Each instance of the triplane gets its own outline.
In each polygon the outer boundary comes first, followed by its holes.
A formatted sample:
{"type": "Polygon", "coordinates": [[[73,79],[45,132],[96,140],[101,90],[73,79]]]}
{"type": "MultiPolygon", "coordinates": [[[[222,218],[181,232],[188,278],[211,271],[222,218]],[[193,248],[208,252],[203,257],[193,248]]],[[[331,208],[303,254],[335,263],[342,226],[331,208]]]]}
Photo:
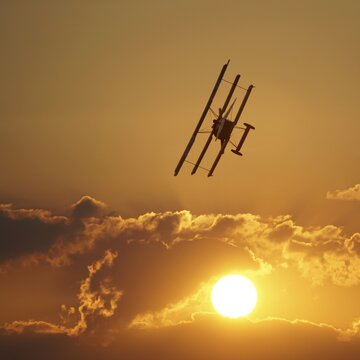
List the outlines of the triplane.
{"type": "Polygon", "coordinates": [[[236,75],[234,82],[230,82],[231,86],[230,90],[223,105],[219,110],[218,114],[210,107],[222,81],[229,82],[223,79],[223,78],[230,61],[230,59],[222,68],[219,75],[209,99],[197,125],[183,154],[180,159],[175,171],[174,175],[177,176],[184,162],[194,165],[191,175],[195,174],[199,167],[208,171],[208,177],[212,176],[215,169],[229,142],[235,147],[231,151],[237,155],[243,155],[240,151],[250,130],[255,128],[251,125],[247,123],[243,123],[245,127],[238,127],[237,124],[252,90],[254,86],[252,85],[245,89],[237,85],[241,75],[236,75]],[[213,121],[212,129],[209,133],[209,136],[201,153],[195,164],[186,160],[187,156],[191,149],[196,139],[197,134],[207,132],[205,131],[201,131],[201,127],[209,111],[212,113],[215,118],[213,121]],[[212,166],[209,170],[201,167],[200,164],[213,138],[220,140],[220,150],[212,166]],[[230,108],[228,108],[236,87],[246,90],[244,97],[233,121],[228,119],[228,118],[234,106],[236,99],[231,103],[230,108]],[[235,128],[243,130],[242,136],[237,146],[231,141],[231,136],[235,128]]]}

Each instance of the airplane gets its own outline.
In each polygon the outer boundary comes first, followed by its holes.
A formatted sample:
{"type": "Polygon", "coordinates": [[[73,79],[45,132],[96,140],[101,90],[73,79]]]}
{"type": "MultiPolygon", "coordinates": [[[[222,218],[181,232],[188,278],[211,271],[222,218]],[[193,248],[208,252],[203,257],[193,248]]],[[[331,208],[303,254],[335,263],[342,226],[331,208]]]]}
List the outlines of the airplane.
{"type": "Polygon", "coordinates": [[[237,75],[232,83],[224,79],[223,78],[230,61],[223,65],[209,99],[205,107],[198,123],[175,169],[174,176],[177,176],[184,162],[194,165],[191,175],[195,174],[199,167],[207,171],[208,171],[208,177],[212,176],[216,167],[229,142],[235,147],[231,151],[235,154],[240,156],[244,155],[240,151],[250,130],[254,130],[255,127],[247,123],[243,123],[245,127],[238,127],[237,124],[243,111],[254,85],[251,85],[246,89],[237,85],[241,76],[237,75]],[[199,133],[206,133],[206,131],[201,131],[201,127],[209,111],[213,114],[214,118],[213,122],[212,129],[203,149],[196,163],[192,163],[186,159],[199,133]],[[216,140],[220,140],[220,150],[211,168],[210,169],[206,169],[200,166],[202,160],[213,138],[216,140]],[[219,110],[218,114],[214,112],[211,106],[220,85],[222,81],[230,83],[231,87],[223,105],[219,110]],[[247,91],[246,92],[235,117],[233,121],[228,119],[229,115],[233,109],[236,99],[232,103],[228,110],[228,107],[235,90],[237,87],[247,91]],[[237,146],[231,140],[231,136],[235,128],[245,130],[237,146]]]}

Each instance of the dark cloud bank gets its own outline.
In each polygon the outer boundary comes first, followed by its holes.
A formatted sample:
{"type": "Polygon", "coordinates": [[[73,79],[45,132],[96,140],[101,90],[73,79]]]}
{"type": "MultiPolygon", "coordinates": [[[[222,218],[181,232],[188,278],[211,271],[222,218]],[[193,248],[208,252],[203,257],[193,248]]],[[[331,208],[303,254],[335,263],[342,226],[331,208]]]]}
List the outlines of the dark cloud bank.
{"type": "Polygon", "coordinates": [[[120,333],[116,340],[107,346],[96,346],[87,339],[69,337],[62,335],[35,334],[25,333],[15,336],[4,335],[0,337],[0,347],[5,359],[23,359],[25,354],[27,359],[41,359],[49,356],[53,359],[164,359],[274,359],[344,359],[354,360],[358,358],[360,344],[359,340],[339,341],[335,332],[331,329],[302,323],[292,324],[284,321],[276,320],[254,324],[243,321],[231,322],[206,318],[202,318],[192,323],[175,327],[144,332],[136,331],[125,333],[120,333]]]}

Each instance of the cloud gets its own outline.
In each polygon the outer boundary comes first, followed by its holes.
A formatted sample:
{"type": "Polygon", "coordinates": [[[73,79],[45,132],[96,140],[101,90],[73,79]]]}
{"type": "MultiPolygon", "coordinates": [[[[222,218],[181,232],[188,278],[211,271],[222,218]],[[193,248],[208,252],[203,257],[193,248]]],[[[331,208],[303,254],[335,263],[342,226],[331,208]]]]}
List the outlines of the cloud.
{"type": "Polygon", "coordinates": [[[102,210],[106,207],[106,204],[91,197],[86,195],[82,197],[79,201],[72,205],[72,216],[75,218],[80,218],[95,217],[101,215],[102,210]]]}
{"type": "Polygon", "coordinates": [[[40,320],[16,321],[5,323],[1,328],[7,332],[13,332],[19,334],[25,331],[31,331],[35,333],[46,334],[64,334],[72,336],[76,336],[85,332],[88,327],[88,321],[89,317],[94,317],[98,316],[107,318],[113,316],[122,293],[110,284],[109,280],[104,280],[100,282],[96,290],[92,289],[92,283],[95,275],[105,266],[111,267],[118,253],[107,250],[102,258],[96,261],[92,264],[88,266],[88,276],[81,282],[79,294],[78,293],[79,305],[76,311],[74,307],[61,306],[61,316],[62,324],[58,323],[52,323],[40,320]],[[67,326],[72,320],[76,315],[78,319],[73,326],[67,326]]]}
{"type": "Polygon", "coordinates": [[[356,254],[360,254],[360,233],[355,233],[349,238],[345,240],[345,245],[349,252],[350,253],[356,255],[356,254]]]}
{"type": "MultiPolygon", "coordinates": [[[[210,260],[209,265],[217,263],[219,268],[226,262],[228,270],[241,260],[244,267],[252,266],[253,270],[259,271],[259,267],[268,272],[286,264],[295,267],[315,284],[320,284],[329,280],[338,285],[349,286],[360,284],[359,264],[360,260],[358,232],[346,237],[341,228],[331,225],[319,227],[303,227],[296,224],[289,215],[266,218],[251,214],[205,214],[196,216],[185,210],[175,212],[147,213],[135,218],[125,219],[119,216],[82,217],[80,221],[62,216],[55,216],[44,210],[16,210],[3,204],[0,213],[0,234],[3,244],[0,260],[13,260],[20,257],[23,265],[47,263],[53,266],[69,266],[73,259],[81,257],[90,259],[91,255],[105,250],[110,247],[118,251],[129,252],[129,256],[136,258],[138,253],[157,252],[151,256],[160,256],[167,264],[168,259],[181,262],[182,253],[196,263],[199,257],[206,256],[210,260]]],[[[83,197],[74,205],[76,209],[83,204],[93,209],[93,204],[102,203],[89,197],[83,197]]],[[[149,269],[151,274],[156,269],[149,269]]],[[[103,207],[95,205],[96,209],[103,207]]]]}
{"type": "MultiPolygon", "coordinates": [[[[8,273],[1,276],[0,283],[7,288],[7,297],[30,299],[28,293],[23,289],[24,277],[29,281],[33,280],[31,301],[23,301],[21,308],[35,309],[36,316],[19,316],[14,309],[11,319],[3,328],[14,333],[66,335],[81,338],[89,334],[102,333],[104,338],[116,337],[117,332],[134,332],[194,324],[213,312],[209,299],[209,292],[215,278],[231,272],[239,272],[251,277],[268,291],[269,298],[288,290],[284,313],[291,307],[295,319],[300,317],[294,304],[304,292],[292,293],[291,286],[300,282],[305,283],[302,291],[336,285],[338,292],[360,285],[360,233],[346,235],[341,228],[333,225],[306,227],[299,225],[288,215],[267,218],[252,214],[207,214],[195,215],[186,210],[143,214],[135,218],[127,218],[111,215],[81,217],[67,216],[57,216],[43,210],[17,210],[8,205],[2,205],[3,216],[8,223],[17,222],[17,226],[10,227],[8,234],[21,244],[26,241],[34,245],[25,251],[7,255],[8,273]],[[26,219],[29,227],[39,227],[35,235],[44,233],[47,226],[60,226],[48,240],[47,246],[37,248],[33,232],[26,232],[23,238],[17,235],[23,225],[21,219],[26,219]],[[44,285],[36,285],[39,277],[44,277],[44,284],[52,284],[48,296],[38,292],[44,285]],[[1,282],[11,275],[16,280],[14,288],[1,282]],[[61,308],[60,320],[56,320],[54,312],[55,304],[57,309],[61,308]],[[122,261],[115,261],[118,253],[122,261]]],[[[351,322],[357,315],[354,310],[346,319],[351,322]]],[[[271,307],[268,316],[280,316],[271,307]]],[[[331,326],[336,326],[330,319],[327,323],[331,326]]],[[[305,316],[305,321],[314,320],[305,316]]]]}
{"type": "MultiPolygon", "coordinates": [[[[215,278],[208,282],[201,284],[200,288],[196,292],[173,304],[169,304],[162,309],[157,311],[143,313],[137,315],[129,325],[129,329],[141,329],[145,330],[166,328],[180,326],[197,322],[199,319],[210,318],[216,318],[217,314],[211,305],[211,291],[214,284],[218,279],[215,278]]],[[[360,342],[360,320],[354,320],[348,328],[338,328],[332,325],[323,323],[317,323],[312,321],[301,319],[287,320],[289,319],[268,316],[263,318],[253,317],[250,314],[250,318],[244,319],[254,325],[259,324],[275,322],[285,323],[294,325],[309,326],[331,330],[339,341],[349,341],[355,338],[360,342]]],[[[242,321],[241,319],[236,321],[242,321]]]]}
{"type": "Polygon", "coordinates": [[[184,298],[176,303],[167,305],[167,306],[159,311],[139,314],[135,317],[129,325],[129,328],[149,329],[176,326],[193,322],[198,314],[214,314],[214,311],[211,307],[210,300],[211,296],[210,296],[212,288],[215,282],[214,280],[201,284],[200,288],[193,294],[184,298]]]}
{"type": "Polygon", "coordinates": [[[355,233],[349,237],[345,236],[340,228],[330,225],[322,227],[315,227],[307,229],[299,229],[291,239],[285,245],[283,251],[283,257],[295,264],[304,277],[311,279],[312,283],[317,285],[321,285],[330,280],[334,284],[340,286],[354,286],[360,284],[360,255],[358,243],[359,233],[355,233]]]}
{"type": "Polygon", "coordinates": [[[344,357],[348,359],[356,359],[356,354],[359,349],[359,341],[355,338],[348,342],[338,340],[338,332],[330,326],[314,324],[305,321],[297,321],[291,322],[281,319],[271,319],[255,323],[245,320],[234,322],[226,321],[216,318],[200,317],[197,321],[191,324],[186,324],[168,329],[163,329],[163,336],[168,342],[165,351],[164,357],[168,358],[175,355],[175,358],[221,359],[237,359],[241,357],[248,359],[317,359],[321,358],[328,359],[340,359],[344,357]],[[176,356],[177,352],[181,353],[176,356]]]}
{"type": "Polygon", "coordinates": [[[46,210],[38,209],[15,209],[10,205],[0,205],[0,263],[10,259],[13,259],[31,253],[39,252],[46,253],[51,247],[60,237],[76,231],[77,227],[70,223],[70,222],[65,216],[55,216],[46,210]]]}
{"type": "Polygon", "coordinates": [[[23,359],[25,353],[28,358],[40,358],[45,353],[53,359],[76,359],[80,358],[113,360],[123,358],[128,360],[143,359],[170,359],[211,360],[215,359],[234,360],[239,358],[280,360],[285,359],[308,360],[322,359],[333,360],[337,359],[357,360],[360,348],[360,339],[356,337],[341,340],[336,328],[322,324],[315,324],[310,322],[298,320],[290,321],[272,318],[257,322],[252,322],[245,319],[235,321],[207,315],[197,317],[193,322],[170,327],[149,330],[135,329],[118,333],[115,341],[105,347],[94,345],[92,337],[80,340],[59,335],[31,334],[23,334],[16,336],[0,336],[0,343],[2,354],[9,359],[23,359]]]}
{"type": "Polygon", "coordinates": [[[84,196],[72,206],[72,213],[70,217],[54,215],[49,211],[41,209],[16,209],[10,204],[0,204],[0,272],[8,267],[3,263],[20,259],[20,263],[24,265],[36,264],[40,262],[46,262],[56,266],[60,266],[68,264],[71,257],[84,252],[92,248],[94,239],[96,235],[96,221],[95,216],[100,216],[106,204],[88,196],[84,196]]]}
{"type": "Polygon", "coordinates": [[[344,200],[348,201],[355,200],[360,200],[360,184],[357,184],[352,187],[348,188],[349,189],[331,191],[327,192],[326,197],[327,199],[334,200],[344,200]]]}

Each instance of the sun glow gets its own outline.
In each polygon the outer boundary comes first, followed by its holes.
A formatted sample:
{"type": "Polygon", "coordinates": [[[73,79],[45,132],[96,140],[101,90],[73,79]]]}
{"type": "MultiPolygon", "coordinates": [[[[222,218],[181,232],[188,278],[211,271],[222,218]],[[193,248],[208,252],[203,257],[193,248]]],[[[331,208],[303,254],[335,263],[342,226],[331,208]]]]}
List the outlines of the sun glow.
{"type": "Polygon", "coordinates": [[[216,311],[223,316],[231,318],[236,318],[248,315],[255,307],[257,300],[257,294],[256,289],[252,282],[243,276],[234,274],[223,277],[215,284],[212,290],[212,303],[216,311]]]}

